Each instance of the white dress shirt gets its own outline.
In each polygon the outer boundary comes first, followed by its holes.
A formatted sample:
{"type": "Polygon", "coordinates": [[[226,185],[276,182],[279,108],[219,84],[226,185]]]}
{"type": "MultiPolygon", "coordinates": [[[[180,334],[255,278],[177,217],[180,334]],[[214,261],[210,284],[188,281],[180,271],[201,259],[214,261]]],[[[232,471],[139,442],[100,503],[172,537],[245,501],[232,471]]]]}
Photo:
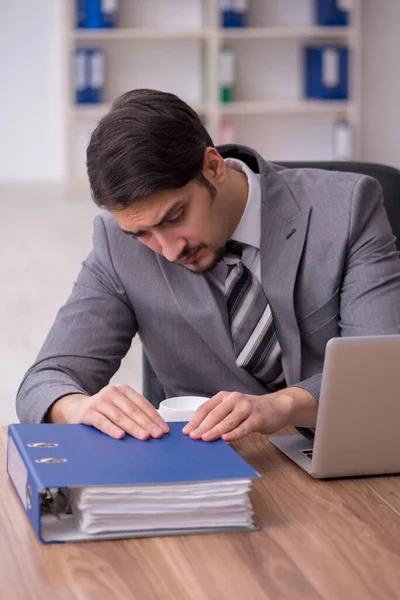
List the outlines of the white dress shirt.
{"type": "MultiPolygon", "coordinates": [[[[260,282],[261,277],[260,254],[261,228],[261,192],[260,175],[255,173],[242,161],[235,159],[228,158],[224,160],[228,167],[240,171],[244,172],[248,180],[248,184],[249,190],[246,205],[241,219],[236,229],[230,239],[246,244],[243,253],[242,262],[260,282]]],[[[220,262],[213,271],[209,273],[209,278],[212,283],[216,285],[221,291],[225,292],[225,281],[227,274],[227,267],[224,261],[220,262]]]]}

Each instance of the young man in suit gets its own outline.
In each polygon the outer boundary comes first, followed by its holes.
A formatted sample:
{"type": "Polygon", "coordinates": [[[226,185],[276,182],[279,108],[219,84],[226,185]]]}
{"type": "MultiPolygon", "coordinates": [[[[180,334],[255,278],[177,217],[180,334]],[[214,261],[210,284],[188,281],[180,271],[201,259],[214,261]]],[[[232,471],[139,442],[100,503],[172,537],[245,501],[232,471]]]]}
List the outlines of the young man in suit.
{"type": "Polygon", "coordinates": [[[169,430],[152,405],[140,393],[126,385],[108,386],[134,336],[137,332],[168,397],[191,394],[210,397],[183,432],[194,438],[236,440],[255,430],[269,435],[288,424],[307,429],[315,426],[326,342],[336,336],[400,333],[400,262],[383,204],[380,186],[374,179],[360,175],[307,169],[286,169],[266,162],[254,150],[239,146],[216,148],[196,113],[175,95],[151,90],[134,90],[119,97],[93,132],[87,152],[87,167],[94,201],[106,211],[95,219],[93,249],[83,265],[71,295],[60,311],[36,362],[23,379],[16,402],[20,420],[32,422],[48,421],[91,424],[117,439],[128,433],[140,439],[161,436],[169,430]]]}

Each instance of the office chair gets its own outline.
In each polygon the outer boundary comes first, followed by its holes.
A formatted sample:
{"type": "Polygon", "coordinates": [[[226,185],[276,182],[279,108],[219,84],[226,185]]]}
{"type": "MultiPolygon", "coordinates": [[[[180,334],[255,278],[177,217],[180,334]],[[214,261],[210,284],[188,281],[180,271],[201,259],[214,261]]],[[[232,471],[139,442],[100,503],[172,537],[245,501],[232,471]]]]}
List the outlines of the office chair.
{"type": "MultiPolygon", "coordinates": [[[[395,168],[379,164],[358,162],[339,162],[325,161],[323,162],[280,162],[279,164],[285,167],[292,168],[315,168],[336,171],[352,172],[370,176],[376,179],[382,187],[384,196],[384,203],[393,232],[396,237],[396,242],[397,248],[400,252],[400,170],[395,168]]],[[[143,364],[142,368],[143,380],[143,394],[157,409],[161,400],[165,399],[165,393],[144,351],[143,352],[143,364]]]]}

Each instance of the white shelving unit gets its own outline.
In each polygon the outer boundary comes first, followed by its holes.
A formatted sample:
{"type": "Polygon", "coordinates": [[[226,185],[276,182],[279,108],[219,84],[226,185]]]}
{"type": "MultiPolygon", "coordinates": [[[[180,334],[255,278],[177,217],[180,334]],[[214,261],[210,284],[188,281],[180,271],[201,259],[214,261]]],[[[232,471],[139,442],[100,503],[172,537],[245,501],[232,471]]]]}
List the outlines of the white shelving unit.
{"type": "Polygon", "coordinates": [[[96,123],[107,111],[112,101],[123,92],[137,87],[152,87],[176,93],[191,105],[204,119],[214,141],[218,144],[221,123],[228,119],[237,132],[235,141],[253,146],[269,160],[330,159],[332,128],[335,120],[344,118],[351,124],[353,137],[353,157],[358,159],[360,146],[360,22],[361,0],[353,0],[352,22],[349,27],[319,27],[312,25],[314,0],[249,0],[248,27],[239,29],[220,28],[219,0],[120,0],[120,26],[114,29],[88,30],[74,28],[74,0],[66,0],[66,91],[66,150],[68,180],[84,179],[84,153],[88,138],[96,123]],[[302,47],[315,43],[336,43],[348,45],[351,49],[350,80],[350,101],[316,101],[304,99],[302,95],[302,47]],[[74,50],[80,47],[103,47],[106,55],[106,81],[103,104],[76,105],[74,96],[73,63],[74,50]],[[218,63],[220,48],[225,45],[234,49],[236,58],[236,81],[235,102],[220,103],[218,63]]]}

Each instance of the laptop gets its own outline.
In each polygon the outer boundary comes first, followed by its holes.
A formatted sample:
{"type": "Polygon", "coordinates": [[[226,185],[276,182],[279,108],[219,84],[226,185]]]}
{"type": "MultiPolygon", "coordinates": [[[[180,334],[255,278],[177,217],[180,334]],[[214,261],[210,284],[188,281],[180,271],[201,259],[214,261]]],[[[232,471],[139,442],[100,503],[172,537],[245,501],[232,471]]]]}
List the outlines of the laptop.
{"type": "Polygon", "coordinates": [[[271,436],[269,440],[299,466],[315,478],[329,478],[400,473],[400,335],[332,338],[327,345],[323,371],[321,392],[314,441],[310,442],[302,435],[271,436]]]}

